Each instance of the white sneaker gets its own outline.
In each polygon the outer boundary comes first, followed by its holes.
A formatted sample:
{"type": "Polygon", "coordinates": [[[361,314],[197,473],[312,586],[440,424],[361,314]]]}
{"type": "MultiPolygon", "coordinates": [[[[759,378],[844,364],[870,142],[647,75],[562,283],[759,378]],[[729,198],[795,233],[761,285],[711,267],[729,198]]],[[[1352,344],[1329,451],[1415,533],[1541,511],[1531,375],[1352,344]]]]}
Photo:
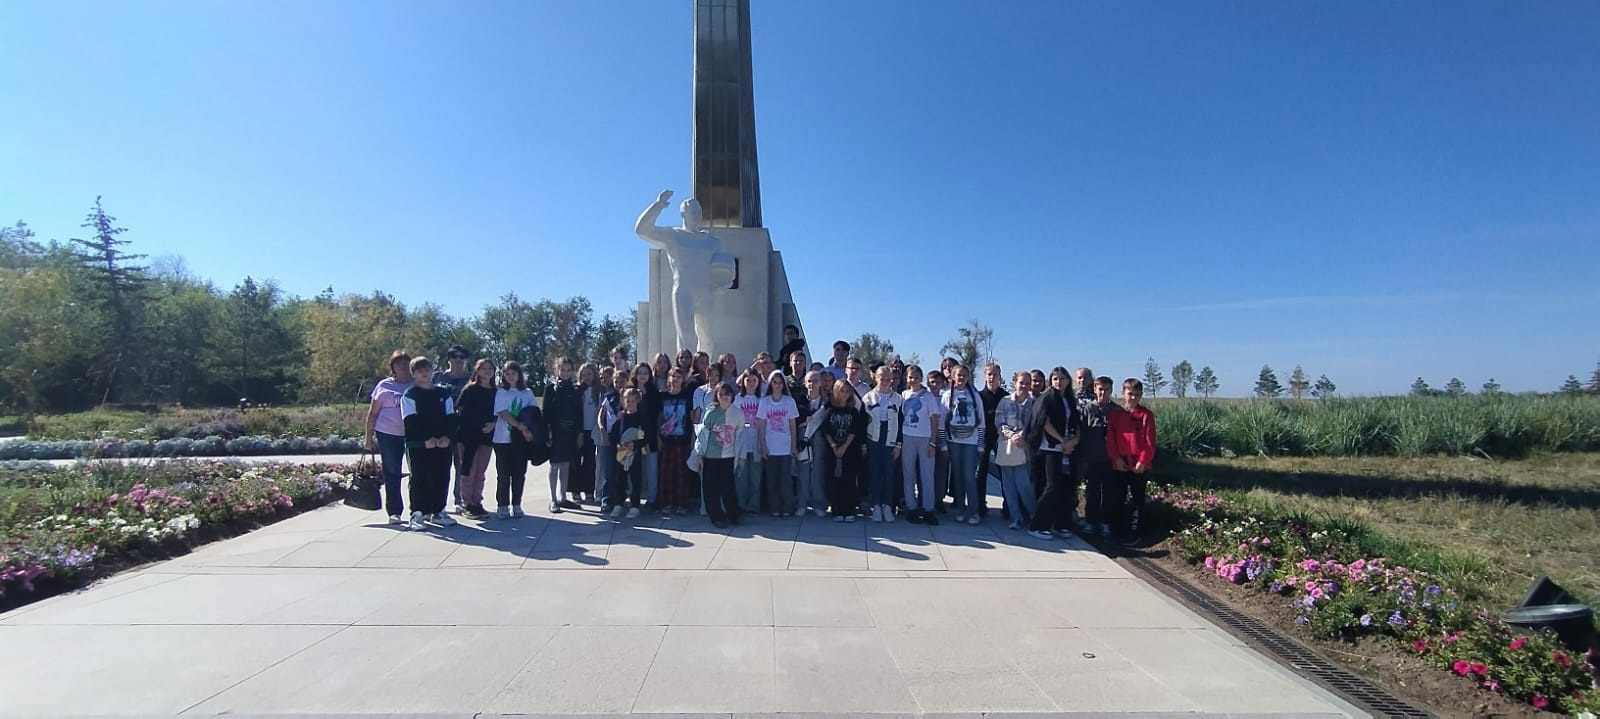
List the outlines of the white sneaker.
{"type": "Polygon", "coordinates": [[[843,515],[834,517],[834,521],[837,523],[844,523],[846,520],[843,515]]]}
{"type": "Polygon", "coordinates": [[[395,525],[404,524],[405,521],[400,515],[396,514],[397,515],[388,515],[388,523],[391,525],[395,525]]]}
{"type": "Polygon", "coordinates": [[[496,516],[501,519],[509,518],[510,514],[509,510],[506,506],[502,506],[497,508],[496,512],[496,516]]]}
{"type": "Polygon", "coordinates": [[[442,511],[434,516],[435,523],[442,527],[448,527],[457,525],[457,522],[447,514],[442,511]]]}
{"type": "Polygon", "coordinates": [[[1109,523],[1100,523],[1099,528],[1101,535],[1111,539],[1112,536],[1112,531],[1109,523]]]}
{"type": "Polygon", "coordinates": [[[641,512],[638,507],[632,507],[627,510],[626,517],[630,519],[637,518],[640,516],[641,512]]]}
{"type": "Polygon", "coordinates": [[[425,516],[420,512],[413,512],[407,526],[407,528],[413,531],[422,531],[426,529],[425,516]]]}
{"type": "Polygon", "coordinates": [[[848,523],[853,523],[857,520],[857,516],[853,514],[845,516],[845,521],[848,523]]]}
{"type": "Polygon", "coordinates": [[[888,505],[882,505],[882,511],[885,523],[893,523],[895,520],[895,514],[893,508],[888,505]]]}
{"type": "Polygon", "coordinates": [[[967,524],[972,525],[976,525],[980,524],[980,519],[975,515],[969,515],[965,520],[967,524]]]}
{"type": "Polygon", "coordinates": [[[614,507],[610,515],[612,518],[619,519],[624,517],[626,511],[624,507],[619,505],[614,507]]]}
{"type": "Polygon", "coordinates": [[[512,517],[520,518],[526,516],[524,511],[520,505],[511,508],[511,513],[512,517]]]}
{"type": "Polygon", "coordinates": [[[826,510],[818,507],[815,511],[815,516],[818,518],[826,518],[826,510]]]}
{"type": "Polygon", "coordinates": [[[1047,531],[1039,530],[1033,530],[1028,533],[1033,537],[1044,540],[1050,540],[1054,539],[1054,535],[1047,531]]]}
{"type": "Polygon", "coordinates": [[[883,523],[883,514],[881,506],[874,506],[872,509],[871,520],[875,523],[883,523]]]}

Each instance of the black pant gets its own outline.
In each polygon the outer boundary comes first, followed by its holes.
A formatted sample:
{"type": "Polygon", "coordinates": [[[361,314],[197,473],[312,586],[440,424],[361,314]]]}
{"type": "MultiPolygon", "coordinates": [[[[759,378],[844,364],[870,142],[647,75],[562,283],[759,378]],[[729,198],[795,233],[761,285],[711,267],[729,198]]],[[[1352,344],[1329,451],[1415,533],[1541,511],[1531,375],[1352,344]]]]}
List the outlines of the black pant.
{"type": "Polygon", "coordinates": [[[573,465],[572,475],[568,485],[569,493],[576,494],[580,493],[593,495],[596,489],[596,457],[594,441],[591,433],[584,432],[581,439],[581,444],[573,465]]]}
{"type": "Polygon", "coordinates": [[[625,503],[631,507],[639,508],[643,487],[644,454],[636,452],[628,469],[623,469],[619,463],[612,466],[616,473],[610,479],[608,486],[608,505],[614,507],[621,506],[625,503]]]}
{"type": "Polygon", "coordinates": [[[428,448],[409,445],[407,449],[411,467],[409,491],[413,511],[425,514],[436,514],[444,511],[449,487],[451,465],[454,451],[452,447],[428,448]]]}
{"type": "Polygon", "coordinates": [[[861,497],[859,476],[860,458],[853,444],[841,457],[836,456],[830,447],[823,447],[825,480],[831,511],[836,516],[851,516],[857,513],[861,497]]]}
{"type": "Polygon", "coordinates": [[[1109,461],[1103,460],[1075,459],[1072,464],[1076,483],[1084,486],[1085,498],[1085,519],[1092,523],[1110,523],[1111,519],[1112,502],[1119,496],[1111,485],[1109,461]]]}
{"type": "Polygon", "coordinates": [[[1029,472],[1035,498],[1042,497],[1045,486],[1045,472],[1044,467],[1047,459],[1051,453],[1034,451],[1030,457],[1029,472]]]}
{"type": "MultiPolygon", "coordinates": [[[[993,426],[987,426],[984,447],[980,452],[978,459],[977,470],[979,493],[982,500],[978,506],[978,515],[982,517],[987,516],[987,503],[986,499],[991,465],[990,457],[997,447],[997,432],[993,426]]],[[[1003,509],[1009,512],[1009,507],[1003,505],[1003,509]]],[[[1002,487],[1002,499],[1004,496],[1004,492],[1002,487]]]]}
{"type": "Polygon", "coordinates": [[[1076,485],[1072,472],[1062,467],[1062,454],[1053,452],[1040,452],[1045,478],[1045,488],[1030,526],[1035,531],[1072,530],[1072,515],[1077,505],[1076,485]]]}
{"type": "Polygon", "coordinates": [[[523,446],[517,443],[505,444],[493,444],[497,476],[496,496],[497,506],[501,508],[520,506],[525,485],[528,462],[523,446]]]}
{"type": "Polygon", "coordinates": [[[707,513],[713,522],[736,522],[739,517],[738,498],[733,480],[734,458],[703,458],[701,474],[707,513]]]}
{"type": "Polygon", "coordinates": [[[1146,500],[1148,474],[1137,474],[1126,472],[1110,472],[1106,490],[1114,493],[1115,500],[1114,504],[1115,514],[1107,519],[1115,531],[1123,533],[1130,533],[1136,530],[1136,524],[1146,500]]]}

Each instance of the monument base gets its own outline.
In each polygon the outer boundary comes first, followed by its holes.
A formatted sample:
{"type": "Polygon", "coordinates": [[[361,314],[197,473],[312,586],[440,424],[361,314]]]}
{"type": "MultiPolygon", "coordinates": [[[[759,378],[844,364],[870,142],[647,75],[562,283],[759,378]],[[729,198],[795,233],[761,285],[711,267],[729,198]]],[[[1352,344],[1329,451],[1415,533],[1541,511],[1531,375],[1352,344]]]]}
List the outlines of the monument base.
{"type": "MultiPolygon", "coordinates": [[[[766,228],[716,227],[708,229],[722,242],[724,252],[733,256],[737,264],[734,287],[713,294],[708,307],[703,309],[710,332],[710,346],[696,347],[715,358],[722,353],[733,353],[742,367],[747,367],[757,352],[766,350],[775,356],[783,343],[783,327],[791,324],[804,330],[795,307],[780,251],[775,251],[766,228]]],[[[648,362],[659,351],[674,357],[678,350],[671,296],[672,275],[665,252],[653,249],[649,253],[648,300],[638,303],[636,329],[640,361],[648,362]]]]}

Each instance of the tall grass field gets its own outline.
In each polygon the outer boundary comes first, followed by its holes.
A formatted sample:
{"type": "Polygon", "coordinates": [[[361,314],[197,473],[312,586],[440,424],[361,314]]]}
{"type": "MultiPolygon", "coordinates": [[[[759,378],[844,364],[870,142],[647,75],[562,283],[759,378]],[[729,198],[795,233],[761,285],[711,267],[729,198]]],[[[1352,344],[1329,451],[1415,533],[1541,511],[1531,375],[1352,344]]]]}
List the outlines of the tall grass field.
{"type": "Polygon", "coordinates": [[[1247,455],[1278,456],[1393,456],[1474,455],[1513,459],[1537,452],[1600,451],[1600,397],[1495,395],[1456,397],[1384,397],[1313,400],[1242,400],[1160,399],[1149,403],[1158,417],[1158,447],[1164,452],[1188,456],[1247,455]]]}

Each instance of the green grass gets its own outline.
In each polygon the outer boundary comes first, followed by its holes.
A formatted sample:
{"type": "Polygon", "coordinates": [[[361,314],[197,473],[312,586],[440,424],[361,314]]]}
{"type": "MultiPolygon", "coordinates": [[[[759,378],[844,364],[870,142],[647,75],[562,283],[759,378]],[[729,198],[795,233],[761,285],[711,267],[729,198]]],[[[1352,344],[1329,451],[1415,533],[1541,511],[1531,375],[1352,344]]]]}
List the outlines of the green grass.
{"type": "Polygon", "coordinates": [[[1429,571],[1498,609],[1512,606],[1538,576],[1547,575],[1593,604],[1600,596],[1600,453],[1566,453],[1506,461],[1467,457],[1375,457],[1353,458],[1299,457],[1194,458],[1158,464],[1157,480],[1221,488],[1262,512],[1307,514],[1347,523],[1362,539],[1371,554],[1429,571]]]}
{"type": "Polygon", "coordinates": [[[1456,397],[1384,397],[1317,400],[1237,400],[1159,399],[1150,403],[1158,418],[1158,441],[1163,452],[1188,456],[1305,456],[1350,457],[1383,456],[1418,457],[1441,455],[1517,458],[1540,452],[1600,451],[1600,396],[1497,396],[1456,397]]]}
{"type": "Polygon", "coordinates": [[[202,438],[211,434],[228,438],[246,435],[277,437],[323,437],[331,434],[358,438],[364,430],[365,405],[348,404],[265,408],[252,409],[242,413],[235,409],[201,409],[167,408],[150,411],[105,408],[71,414],[35,416],[27,425],[27,436],[43,440],[94,439],[104,437],[156,440],[178,437],[202,438]]]}

